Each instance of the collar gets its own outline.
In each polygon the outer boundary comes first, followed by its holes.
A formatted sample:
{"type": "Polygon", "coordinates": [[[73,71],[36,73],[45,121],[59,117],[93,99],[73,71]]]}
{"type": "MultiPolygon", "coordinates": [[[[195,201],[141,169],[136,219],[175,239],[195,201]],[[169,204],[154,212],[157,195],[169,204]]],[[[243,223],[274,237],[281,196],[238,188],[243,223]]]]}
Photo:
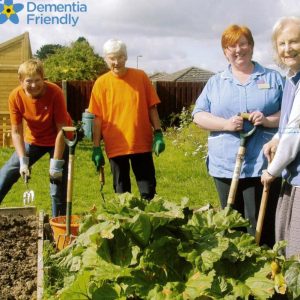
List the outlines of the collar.
{"type": "MultiPolygon", "coordinates": [[[[251,79],[253,79],[262,75],[266,72],[266,70],[263,66],[258,63],[254,61],[251,62],[255,65],[254,66],[253,73],[250,75],[251,79]]],[[[231,65],[228,65],[226,69],[221,73],[221,78],[226,79],[233,79],[232,69],[231,65]]]]}
{"type": "Polygon", "coordinates": [[[300,71],[296,73],[290,70],[289,70],[287,74],[287,78],[295,85],[297,85],[300,79],[300,71]]]}

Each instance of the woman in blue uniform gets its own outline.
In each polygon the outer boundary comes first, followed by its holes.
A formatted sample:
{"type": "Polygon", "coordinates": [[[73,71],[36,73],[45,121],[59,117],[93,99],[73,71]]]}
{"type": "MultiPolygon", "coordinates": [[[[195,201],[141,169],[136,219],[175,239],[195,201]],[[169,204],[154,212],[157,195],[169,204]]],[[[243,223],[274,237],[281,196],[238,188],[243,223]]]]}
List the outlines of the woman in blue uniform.
{"type": "MultiPolygon", "coordinates": [[[[284,82],[279,72],[266,68],[252,60],[254,45],[254,41],[251,31],[246,26],[231,25],[223,32],[221,41],[224,54],[229,63],[227,69],[211,77],[197,101],[193,113],[193,119],[196,124],[210,132],[208,139],[208,153],[207,164],[209,173],[214,179],[222,208],[226,206],[237,153],[240,143],[240,137],[239,132],[243,129],[244,121],[238,113],[249,112],[249,121],[257,127],[255,133],[247,140],[245,156],[241,171],[234,207],[246,218],[250,220],[251,225],[248,229],[249,233],[254,235],[263,187],[260,181],[262,170],[266,167],[267,161],[263,154],[263,145],[271,139],[277,130],[279,122],[282,94],[284,82]]],[[[277,183],[273,184],[269,193],[268,212],[263,227],[261,242],[273,246],[275,239],[275,212],[280,190],[280,178],[277,183]]]]}

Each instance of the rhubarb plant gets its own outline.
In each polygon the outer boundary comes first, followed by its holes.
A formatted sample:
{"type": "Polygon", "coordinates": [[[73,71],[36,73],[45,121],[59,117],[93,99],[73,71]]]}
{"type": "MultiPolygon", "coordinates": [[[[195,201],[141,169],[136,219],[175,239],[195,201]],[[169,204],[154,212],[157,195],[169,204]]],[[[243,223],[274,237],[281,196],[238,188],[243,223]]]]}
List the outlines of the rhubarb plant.
{"type": "MultiPolygon", "coordinates": [[[[122,194],[104,203],[101,207],[85,216],[80,226],[80,233],[74,243],[51,257],[51,264],[61,268],[66,275],[63,288],[55,291],[58,298],[62,300],[97,299],[233,299],[269,299],[276,293],[286,293],[286,284],[282,270],[273,276],[271,265],[275,260],[282,265],[286,260],[279,254],[284,243],[275,244],[274,249],[257,246],[253,237],[237,229],[250,225],[238,212],[228,207],[222,210],[209,209],[205,211],[189,209],[187,199],[183,199],[180,205],[175,204],[158,197],[149,202],[137,198],[130,194],[122,194]],[[278,281],[279,273],[283,281],[278,281]]],[[[299,279],[299,265],[294,264],[287,281],[293,286],[291,294],[298,297],[300,285],[295,278],[299,279]]]]}

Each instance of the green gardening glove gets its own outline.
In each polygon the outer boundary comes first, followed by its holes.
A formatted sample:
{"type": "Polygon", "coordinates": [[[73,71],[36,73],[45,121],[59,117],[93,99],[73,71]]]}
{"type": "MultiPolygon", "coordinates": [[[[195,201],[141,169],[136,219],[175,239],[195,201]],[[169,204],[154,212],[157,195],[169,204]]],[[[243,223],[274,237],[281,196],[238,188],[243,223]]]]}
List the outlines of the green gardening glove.
{"type": "Polygon", "coordinates": [[[100,146],[96,147],[93,147],[92,160],[93,161],[95,165],[97,170],[99,170],[101,166],[104,166],[105,162],[104,156],[102,150],[100,146]]]}
{"type": "Polygon", "coordinates": [[[161,130],[162,129],[157,129],[159,130],[155,130],[154,135],[153,143],[152,148],[152,150],[156,155],[157,156],[165,150],[165,143],[163,138],[163,134],[161,130]]]}

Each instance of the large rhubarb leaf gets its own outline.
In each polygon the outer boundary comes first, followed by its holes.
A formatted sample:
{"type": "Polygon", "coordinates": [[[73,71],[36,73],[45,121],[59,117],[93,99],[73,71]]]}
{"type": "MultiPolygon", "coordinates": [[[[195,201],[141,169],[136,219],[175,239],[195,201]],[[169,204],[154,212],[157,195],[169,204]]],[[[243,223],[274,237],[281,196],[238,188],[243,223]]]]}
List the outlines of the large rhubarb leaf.
{"type": "Polygon", "coordinates": [[[287,270],[285,274],[285,279],[288,286],[288,293],[292,295],[293,299],[300,299],[300,262],[298,261],[293,263],[292,263],[287,270]]]}

